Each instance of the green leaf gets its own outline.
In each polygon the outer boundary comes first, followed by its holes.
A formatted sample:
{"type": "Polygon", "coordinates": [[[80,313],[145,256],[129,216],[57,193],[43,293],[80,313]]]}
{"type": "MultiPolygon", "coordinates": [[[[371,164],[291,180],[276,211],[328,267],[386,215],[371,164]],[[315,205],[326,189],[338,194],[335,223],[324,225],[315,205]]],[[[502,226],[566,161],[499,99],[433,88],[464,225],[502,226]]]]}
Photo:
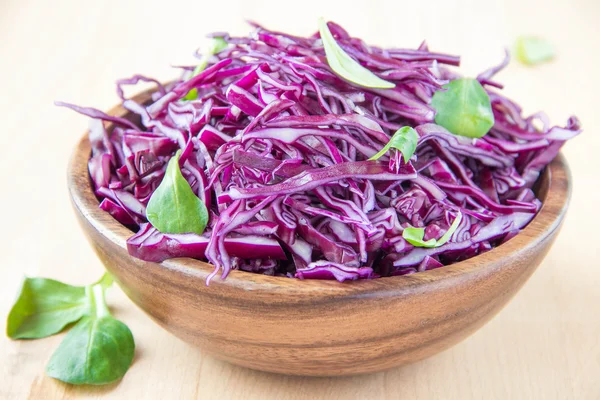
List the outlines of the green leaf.
{"type": "Polygon", "coordinates": [[[483,87],[476,79],[468,78],[463,78],[452,81],[443,88],[447,90],[440,90],[434,93],[431,103],[432,107],[436,110],[435,122],[454,134],[474,138],[479,138],[483,136],[490,130],[494,123],[494,118],[489,97],[483,87]]]}
{"type": "Polygon", "coordinates": [[[97,284],[101,285],[106,291],[113,283],[113,277],[107,272],[105,272],[105,273],[102,277],[96,284],[97,284]]]}
{"type": "Polygon", "coordinates": [[[105,291],[111,286],[113,279],[109,273],[105,273],[101,279],[94,284],[83,287],[72,286],[52,279],[36,278],[25,278],[17,300],[9,314],[7,324],[7,335],[12,338],[42,338],[59,332],[70,323],[79,321],[67,335],[52,357],[47,367],[48,375],[66,382],[76,384],[102,384],[109,383],[121,378],[132,363],[135,347],[133,337],[128,327],[111,316],[105,301],[105,291]]]}
{"type": "Polygon", "coordinates": [[[432,238],[427,241],[423,241],[425,230],[424,228],[408,227],[403,230],[403,238],[411,244],[416,247],[424,247],[431,248],[436,247],[436,240],[432,238]]]}
{"type": "Polygon", "coordinates": [[[108,315],[99,318],[85,317],[69,332],[52,356],[46,368],[46,372],[49,376],[71,384],[91,384],[96,385],[110,383],[122,378],[132,363],[135,350],[135,343],[131,332],[125,324],[108,315]]]}
{"type": "Polygon", "coordinates": [[[459,212],[451,225],[444,235],[438,240],[437,239],[437,243],[436,247],[442,246],[444,244],[449,241],[452,236],[459,226],[462,219],[462,213],[459,212]]]}
{"type": "Polygon", "coordinates": [[[389,151],[389,149],[393,147],[402,153],[405,164],[411,159],[416,149],[419,137],[418,133],[411,127],[406,126],[397,130],[387,144],[376,154],[368,160],[377,160],[389,151]]]}
{"type": "Polygon", "coordinates": [[[192,233],[201,234],[204,230],[208,221],[208,212],[204,204],[193,192],[189,184],[182,174],[179,166],[180,150],[176,155],[171,158],[162,181],[150,198],[146,211],[146,215],[149,222],[162,233],[192,233]]]}
{"type": "MultiPolygon", "coordinates": [[[[198,65],[196,66],[191,75],[190,78],[197,76],[201,72],[207,67],[210,56],[216,54],[225,49],[228,45],[227,41],[221,37],[216,37],[212,39],[212,40],[207,52],[202,56],[198,65]]],[[[196,88],[193,88],[181,99],[186,100],[195,100],[198,96],[198,92],[196,88]]]]}
{"type": "MultiPolygon", "coordinates": [[[[46,337],[58,333],[69,324],[78,320],[86,315],[90,315],[90,308],[89,297],[85,292],[92,286],[82,287],[69,285],[55,280],[42,278],[26,278],[23,282],[17,299],[9,314],[7,321],[7,336],[14,339],[36,339],[46,337]]],[[[97,283],[105,290],[112,284],[112,276],[106,272],[97,283]]]]}
{"type": "Polygon", "coordinates": [[[324,19],[320,17],[319,22],[319,30],[328,63],[334,72],[341,77],[357,85],[369,88],[378,88],[385,89],[394,88],[395,84],[382,79],[361,65],[353,59],[338,45],[330,31],[324,19]]]}
{"type": "Polygon", "coordinates": [[[14,339],[34,339],[46,337],[60,332],[65,326],[82,318],[88,309],[88,303],[84,287],[76,287],[55,280],[42,278],[26,278],[23,283],[17,299],[8,316],[7,323],[7,335],[14,339]]]}
{"type": "Polygon", "coordinates": [[[213,55],[218,53],[225,49],[228,45],[228,42],[222,37],[213,37],[208,52],[209,54],[213,55]]]}
{"type": "Polygon", "coordinates": [[[183,100],[193,100],[197,99],[198,95],[198,92],[196,88],[192,88],[182,99],[183,100]]]}
{"type": "Polygon", "coordinates": [[[554,58],[555,53],[552,45],[548,40],[533,36],[520,36],[515,43],[515,50],[516,58],[522,63],[528,65],[534,65],[548,61],[554,58]]]}
{"type": "Polygon", "coordinates": [[[111,275],[105,274],[98,283],[86,286],[85,291],[88,307],[88,312],[66,336],[52,356],[46,368],[46,372],[49,376],[71,384],[107,384],[122,378],[132,363],[135,350],[135,343],[131,332],[127,326],[111,316],[105,301],[105,291],[112,281],[111,275]]]}
{"type": "Polygon", "coordinates": [[[402,236],[406,240],[411,244],[416,247],[423,247],[430,248],[439,247],[443,245],[449,241],[454,233],[457,229],[462,219],[462,214],[459,212],[451,225],[443,236],[438,240],[433,238],[426,241],[423,240],[425,232],[425,228],[408,227],[404,229],[402,236]]]}

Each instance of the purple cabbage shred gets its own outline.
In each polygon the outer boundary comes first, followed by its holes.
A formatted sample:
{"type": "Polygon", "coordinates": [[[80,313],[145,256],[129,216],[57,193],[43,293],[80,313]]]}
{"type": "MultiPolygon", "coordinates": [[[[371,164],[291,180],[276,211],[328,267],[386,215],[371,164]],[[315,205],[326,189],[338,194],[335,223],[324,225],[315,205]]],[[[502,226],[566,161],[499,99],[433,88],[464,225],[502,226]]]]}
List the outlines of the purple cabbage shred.
{"type": "Polygon", "coordinates": [[[397,85],[392,89],[362,88],[340,79],[328,66],[319,34],[304,38],[267,30],[257,25],[248,37],[223,36],[230,46],[210,58],[206,70],[190,78],[191,67],[183,67],[180,79],[163,86],[155,80],[138,75],[117,82],[117,91],[125,106],[136,118],[111,117],[98,110],[60,103],[92,118],[89,136],[93,147],[88,170],[102,209],[136,232],[127,242],[129,253],[140,259],[157,262],[176,257],[189,257],[210,261],[223,279],[233,269],[270,275],[312,279],[356,280],[416,273],[441,267],[481,254],[517,235],[532,219],[542,206],[532,189],[543,168],[553,160],[564,143],[580,132],[579,120],[572,116],[563,127],[551,126],[543,113],[524,117],[519,106],[498,92],[502,87],[492,77],[508,63],[508,59],[478,76],[490,97],[495,120],[492,130],[480,140],[460,137],[435,124],[430,101],[433,93],[458,75],[447,67],[460,64],[457,56],[430,52],[425,44],[416,49],[381,49],[352,37],[341,27],[330,22],[329,27],[339,44],[354,59],[380,77],[397,85]],[[181,148],[181,172],[211,214],[205,234],[161,234],[145,220],[145,206],[162,179],[169,159],[181,148]],[[387,143],[396,130],[407,125],[415,128],[420,136],[416,152],[408,164],[395,149],[377,161],[367,161],[387,143]],[[425,228],[425,240],[442,237],[460,212],[464,218],[447,243],[435,248],[414,247],[401,236],[407,226],[425,228]],[[158,83],[151,102],[142,105],[124,96],[121,86],[140,82],[158,83]],[[199,95],[195,100],[182,99],[194,87],[199,95]]]}

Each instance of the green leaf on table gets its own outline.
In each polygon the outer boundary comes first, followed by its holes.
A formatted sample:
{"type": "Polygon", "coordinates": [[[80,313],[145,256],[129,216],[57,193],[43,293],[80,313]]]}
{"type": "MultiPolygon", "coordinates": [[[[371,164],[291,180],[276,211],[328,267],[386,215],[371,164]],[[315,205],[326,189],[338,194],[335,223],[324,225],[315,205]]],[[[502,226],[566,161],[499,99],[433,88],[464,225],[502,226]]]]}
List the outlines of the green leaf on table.
{"type": "Polygon", "coordinates": [[[433,248],[442,246],[449,241],[454,233],[457,229],[462,219],[462,214],[459,212],[451,225],[443,236],[438,240],[433,238],[426,241],[423,240],[425,232],[424,228],[409,227],[405,228],[402,235],[404,239],[414,246],[417,247],[433,248]]]}
{"type": "Polygon", "coordinates": [[[104,288],[105,292],[113,283],[113,277],[107,272],[105,272],[105,273],[99,281],[95,283],[100,285],[104,288]]]}
{"type": "MultiPolygon", "coordinates": [[[[197,76],[201,72],[205,70],[208,64],[209,58],[213,55],[218,53],[225,49],[228,45],[224,38],[220,37],[213,38],[207,51],[201,58],[198,65],[196,66],[191,75],[190,78],[197,76]]],[[[196,88],[193,88],[181,99],[186,100],[195,100],[198,96],[198,92],[196,88]]]]}
{"type": "Polygon", "coordinates": [[[178,151],[176,155],[171,158],[162,181],[149,200],[146,211],[146,215],[149,222],[162,233],[192,233],[201,234],[204,230],[208,221],[208,212],[203,202],[195,195],[186,179],[182,175],[179,165],[179,159],[182,151],[178,151]]]}
{"type": "Polygon", "coordinates": [[[419,137],[418,133],[411,127],[406,126],[397,130],[387,144],[376,154],[368,160],[377,160],[385,154],[392,148],[394,148],[401,152],[405,163],[409,161],[413,155],[416,149],[419,137]]]}
{"type": "Polygon", "coordinates": [[[135,345],[132,333],[126,325],[111,316],[104,298],[104,286],[99,283],[86,287],[86,293],[88,297],[91,311],[89,316],[83,318],[71,329],[52,356],[46,368],[46,372],[49,376],[71,384],[105,384],[113,382],[123,377],[132,363],[135,350],[135,345]]]}
{"type": "Polygon", "coordinates": [[[552,44],[548,41],[539,37],[531,36],[521,36],[516,40],[515,47],[515,54],[517,59],[522,63],[528,65],[534,65],[549,61],[554,58],[555,54],[552,44]]]}
{"type": "Polygon", "coordinates": [[[444,90],[439,90],[435,92],[432,98],[431,105],[436,111],[435,122],[454,134],[474,138],[479,138],[485,135],[491,128],[494,124],[494,118],[489,97],[482,85],[476,79],[468,78],[460,78],[452,81],[448,84],[444,86],[444,90]]]}
{"type": "Polygon", "coordinates": [[[7,322],[7,336],[16,339],[28,339],[45,337],[59,332],[71,323],[79,321],[67,335],[53,355],[47,367],[47,374],[52,377],[73,384],[103,384],[112,382],[123,377],[132,362],[135,349],[133,337],[128,327],[111,316],[105,301],[105,291],[114,283],[111,274],[105,273],[101,279],[95,283],[84,287],[69,285],[55,280],[42,278],[26,278],[23,283],[16,302],[9,314],[7,322]]]}
{"type": "MultiPolygon", "coordinates": [[[[86,287],[69,285],[55,280],[43,278],[24,278],[18,297],[9,314],[7,321],[7,336],[14,339],[37,339],[53,335],[60,332],[69,324],[77,321],[90,313],[89,299],[86,293],[86,287]]],[[[98,283],[105,291],[112,283],[112,276],[106,272],[98,283]]]]}
{"type": "Polygon", "coordinates": [[[99,318],[85,317],[72,329],[68,333],[52,356],[46,368],[47,376],[72,384],[92,384],[96,385],[111,383],[123,377],[130,366],[134,357],[135,346],[132,334],[126,325],[110,316],[99,318]]]}
{"type": "Polygon", "coordinates": [[[42,278],[25,278],[17,299],[8,316],[7,323],[7,335],[14,339],[34,339],[46,337],[60,332],[65,326],[78,320],[83,317],[88,309],[88,305],[84,287],[72,286],[55,280],[42,278]]]}
{"type": "Polygon", "coordinates": [[[395,84],[382,79],[350,57],[339,45],[335,40],[327,24],[323,18],[319,18],[319,30],[326,56],[327,61],[332,70],[338,75],[346,80],[363,87],[387,89],[395,87],[395,84]]]}

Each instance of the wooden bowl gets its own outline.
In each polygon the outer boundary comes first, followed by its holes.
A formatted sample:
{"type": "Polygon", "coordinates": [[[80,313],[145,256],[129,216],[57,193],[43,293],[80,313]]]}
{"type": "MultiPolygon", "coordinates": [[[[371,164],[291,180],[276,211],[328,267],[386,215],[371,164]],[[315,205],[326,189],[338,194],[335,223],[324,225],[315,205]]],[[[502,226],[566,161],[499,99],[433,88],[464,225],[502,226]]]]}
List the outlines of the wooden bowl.
{"type": "MultiPolygon", "coordinates": [[[[342,283],[335,281],[301,280],[261,275],[235,270],[224,280],[215,278],[207,288],[205,281],[213,267],[207,263],[191,259],[174,259],[159,263],[146,262],[129,256],[125,241],[133,233],[97,207],[99,203],[93,192],[87,169],[91,146],[86,135],[77,146],[68,169],[68,184],[73,205],[82,228],[99,257],[131,300],[164,328],[185,341],[201,347],[206,353],[235,364],[255,369],[293,375],[332,376],[374,372],[409,363],[434,355],[466,338],[494,316],[524,284],[545,256],[557,235],[567,209],[570,195],[569,171],[561,155],[547,168],[540,178],[538,196],[544,202],[541,211],[521,233],[506,243],[486,253],[453,265],[418,274],[342,283]]],[[[118,105],[109,114],[132,117],[118,105]]],[[[135,99],[141,103],[149,99],[149,93],[143,93],[135,99]]]]}

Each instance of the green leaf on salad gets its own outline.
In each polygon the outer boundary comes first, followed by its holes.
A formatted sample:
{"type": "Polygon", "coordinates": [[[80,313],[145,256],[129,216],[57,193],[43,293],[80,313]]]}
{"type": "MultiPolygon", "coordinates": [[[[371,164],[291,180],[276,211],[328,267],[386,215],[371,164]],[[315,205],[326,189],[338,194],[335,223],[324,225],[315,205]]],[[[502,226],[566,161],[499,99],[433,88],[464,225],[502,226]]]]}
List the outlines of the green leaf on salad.
{"type": "Polygon", "coordinates": [[[424,247],[431,248],[436,247],[437,241],[433,238],[426,241],[423,240],[425,232],[425,228],[408,227],[403,230],[403,238],[411,244],[416,247],[424,247]]]}
{"type": "Polygon", "coordinates": [[[418,133],[411,127],[406,126],[397,130],[387,144],[376,154],[368,160],[377,160],[388,152],[392,148],[394,148],[401,152],[405,163],[409,161],[413,155],[416,149],[419,137],[418,133]]]}
{"type": "Polygon", "coordinates": [[[204,231],[209,217],[207,209],[203,202],[195,195],[186,179],[182,175],[179,165],[179,159],[182,151],[178,151],[176,155],[171,158],[162,181],[149,200],[146,211],[146,215],[149,222],[162,233],[193,233],[200,234],[204,231]]]}
{"type": "Polygon", "coordinates": [[[455,79],[441,89],[435,92],[432,98],[431,105],[436,111],[435,122],[454,134],[474,138],[479,138],[485,135],[490,130],[494,123],[494,118],[489,97],[482,85],[476,79],[468,78],[455,79]]]}
{"type": "Polygon", "coordinates": [[[404,229],[402,236],[406,240],[411,244],[416,247],[421,247],[432,248],[439,247],[443,245],[448,242],[454,233],[457,229],[462,219],[462,214],[459,212],[451,225],[444,235],[438,240],[433,238],[426,241],[423,240],[425,232],[425,228],[408,227],[404,229]]]}
{"type": "Polygon", "coordinates": [[[319,20],[319,30],[326,56],[327,61],[332,70],[341,77],[357,85],[370,88],[378,88],[385,89],[394,88],[395,84],[382,79],[350,57],[338,44],[331,33],[325,20],[321,17],[319,20]]]}
{"type": "MultiPolygon", "coordinates": [[[[214,37],[211,41],[208,49],[206,53],[202,56],[198,65],[196,66],[191,75],[190,78],[197,76],[201,72],[205,70],[208,64],[209,59],[212,55],[216,54],[225,49],[228,45],[224,38],[220,37],[214,37]]],[[[198,96],[198,92],[196,88],[193,88],[181,99],[186,100],[195,100],[198,96]]]]}

